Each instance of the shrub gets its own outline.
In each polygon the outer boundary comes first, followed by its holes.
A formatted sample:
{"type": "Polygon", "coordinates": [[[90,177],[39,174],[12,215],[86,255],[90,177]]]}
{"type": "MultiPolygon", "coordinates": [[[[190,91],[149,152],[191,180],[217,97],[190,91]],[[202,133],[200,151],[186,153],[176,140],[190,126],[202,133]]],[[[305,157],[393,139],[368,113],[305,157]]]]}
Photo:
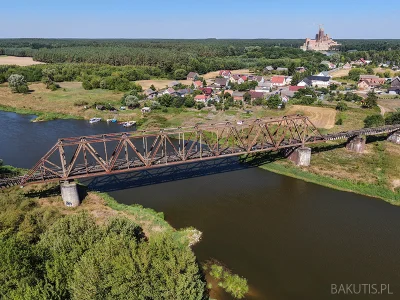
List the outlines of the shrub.
{"type": "Polygon", "coordinates": [[[78,100],[74,102],[74,106],[84,106],[89,104],[89,103],[83,100],[78,100]]]}
{"type": "Polygon", "coordinates": [[[211,266],[210,274],[213,278],[217,279],[221,279],[222,278],[224,273],[223,271],[223,267],[215,264],[214,264],[212,265],[211,266]]]}
{"type": "Polygon", "coordinates": [[[52,82],[54,83],[52,83],[47,87],[52,91],[54,91],[58,89],[59,88],[61,87],[56,83],[52,82]]]}
{"type": "Polygon", "coordinates": [[[385,123],[385,121],[382,115],[378,114],[374,115],[368,116],[364,119],[364,125],[366,128],[371,127],[376,127],[383,126],[385,123]]]}
{"type": "Polygon", "coordinates": [[[396,111],[398,112],[390,113],[387,118],[386,116],[385,123],[385,124],[389,125],[400,124],[400,111],[396,111]]]}
{"type": "Polygon", "coordinates": [[[242,299],[248,291],[249,290],[246,278],[242,278],[237,275],[226,274],[223,280],[220,284],[221,288],[222,287],[229,293],[237,299],[242,299]]]}
{"type": "Polygon", "coordinates": [[[277,109],[280,104],[281,104],[281,100],[279,96],[280,95],[274,95],[270,97],[267,101],[267,106],[272,109],[277,109]]]}
{"type": "Polygon", "coordinates": [[[343,120],[344,119],[340,118],[335,122],[335,125],[342,125],[343,124],[343,120]]]}
{"type": "Polygon", "coordinates": [[[138,97],[130,95],[129,95],[125,97],[125,105],[129,107],[130,108],[136,108],[140,107],[140,104],[138,100],[138,97]]]}
{"type": "Polygon", "coordinates": [[[29,90],[25,77],[19,74],[12,74],[8,79],[9,86],[12,92],[15,93],[27,93],[29,90]]]}
{"type": "Polygon", "coordinates": [[[91,82],[88,80],[83,80],[82,85],[82,87],[86,90],[91,90],[93,88],[91,82]]]}
{"type": "Polygon", "coordinates": [[[340,101],[337,103],[336,110],[341,111],[346,111],[348,108],[347,104],[342,101],[340,101]]]}

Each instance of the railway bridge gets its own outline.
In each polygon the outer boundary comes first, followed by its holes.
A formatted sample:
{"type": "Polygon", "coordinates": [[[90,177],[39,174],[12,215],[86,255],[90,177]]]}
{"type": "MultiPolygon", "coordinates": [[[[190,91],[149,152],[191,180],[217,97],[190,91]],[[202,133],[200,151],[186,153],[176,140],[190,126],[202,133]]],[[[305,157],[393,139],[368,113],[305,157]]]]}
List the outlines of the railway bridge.
{"type": "Polygon", "coordinates": [[[264,152],[283,150],[296,165],[305,166],[310,165],[311,150],[308,146],[313,144],[342,139],[348,139],[347,148],[352,151],[363,152],[365,145],[365,136],[388,134],[389,140],[400,144],[400,124],[328,134],[323,135],[306,116],[298,115],[291,115],[278,118],[250,119],[233,123],[229,122],[213,124],[200,124],[195,126],[116,133],[78,137],[60,138],[54,146],[41,158],[33,168],[24,175],[0,179],[0,188],[16,185],[22,186],[37,183],[60,181],[62,196],[67,205],[78,205],[76,184],[72,181],[76,179],[116,174],[177,164],[264,152]]]}

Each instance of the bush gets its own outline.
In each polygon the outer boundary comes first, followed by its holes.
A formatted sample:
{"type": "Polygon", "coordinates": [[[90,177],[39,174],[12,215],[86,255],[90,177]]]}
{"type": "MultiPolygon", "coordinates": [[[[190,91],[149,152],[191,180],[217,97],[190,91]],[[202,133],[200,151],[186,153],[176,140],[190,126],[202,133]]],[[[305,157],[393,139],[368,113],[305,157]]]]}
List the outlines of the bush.
{"type": "Polygon", "coordinates": [[[88,80],[83,80],[82,85],[82,86],[85,90],[89,90],[93,89],[91,82],[88,80]]]}
{"type": "Polygon", "coordinates": [[[12,74],[8,79],[9,86],[12,92],[15,93],[27,93],[29,90],[28,86],[24,76],[17,74],[12,74]]]}
{"type": "Polygon", "coordinates": [[[386,116],[385,123],[385,124],[389,125],[400,124],[400,111],[396,111],[398,112],[390,113],[387,118],[386,116]]]}
{"type": "Polygon", "coordinates": [[[340,118],[335,122],[335,125],[342,125],[343,124],[343,120],[344,119],[340,118]]]}
{"type": "Polygon", "coordinates": [[[196,107],[197,107],[198,110],[200,110],[205,107],[205,104],[203,103],[198,103],[196,107]]]}
{"type": "Polygon", "coordinates": [[[51,91],[55,91],[59,88],[61,87],[57,84],[53,82],[54,83],[51,83],[48,87],[51,91]]]}
{"type": "Polygon", "coordinates": [[[346,111],[348,108],[347,104],[341,101],[340,101],[337,103],[336,110],[341,111],[346,111]]]}
{"type": "Polygon", "coordinates": [[[382,115],[378,114],[374,115],[368,116],[364,119],[364,124],[365,128],[373,127],[377,127],[385,125],[385,121],[382,115]]]}
{"type": "Polygon", "coordinates": [[[74,106],[84,106],[89,104],[89,103],[83,100],[78,100],[74,102],[74,106]]]}
{"type": "Polygon", "coordinates": [[[225,289],[230,294],[237,299],[242,299],[248,291],[249,290],[246,278],[242,278],[237,275],[226,274],[223,280],[219,285],[225,289]]]}
{"type": "Polygon", "coordinates": [[[267,104],[268,108],[275,109],[279,108],[277,107],[281,104],[281,100],[279,96],[280,95],[275,95],[271,96],[267,101],[267,104]]]}
{"type": "Polygon", "coordinates": [[[130,95],[128,95],[127,97],[126,95],[125,101],[125,105],[132,109],[140,107],[140,104],[138,100],[138,97],[130,95]]]}

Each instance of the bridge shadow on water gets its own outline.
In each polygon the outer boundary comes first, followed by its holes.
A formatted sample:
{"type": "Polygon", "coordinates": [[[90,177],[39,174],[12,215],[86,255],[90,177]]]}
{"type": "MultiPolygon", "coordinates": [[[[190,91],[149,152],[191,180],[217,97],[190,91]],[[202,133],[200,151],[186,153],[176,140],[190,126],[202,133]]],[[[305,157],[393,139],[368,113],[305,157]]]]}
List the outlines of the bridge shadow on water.
{"type": "MultiPolygon", "coordinates": [[[[286,158],[292,151],[285,151],[260,153],[247,156],[237,157],[228,157],[217,159],[181,164],[166,166],[148,170],[134,171],[129,173],[96,177],[92,179],[81,180],[83,184],[87,185],[88,189],[104,192],[109,192],[163,183],[187,179],[248,169],[258,167],[265,164],[286,158]]],[[[329,144],[317,144],[312,147],[312,153],[318,153],[346,147],[346,142],[341,143],[329,144]]],[[[368,143],[385,140],[385,137],[377,136],[368,136],[366,142],[368,143]]]]}
{"type": "Polygon", "coordinates": [[[132,172],[123,174],[98,177],[91,180],[82,180],[83,184],[87,185],[89,190],[94,190],[104,192],[109,192],[169,182],[204,176],[248,169],[258,167],[264,164],[285,158],[280,154],[275,152],[273,153],[269,152],[245,157],[231,157],[181,164],[166,166],[153,169],[132,172]]]}

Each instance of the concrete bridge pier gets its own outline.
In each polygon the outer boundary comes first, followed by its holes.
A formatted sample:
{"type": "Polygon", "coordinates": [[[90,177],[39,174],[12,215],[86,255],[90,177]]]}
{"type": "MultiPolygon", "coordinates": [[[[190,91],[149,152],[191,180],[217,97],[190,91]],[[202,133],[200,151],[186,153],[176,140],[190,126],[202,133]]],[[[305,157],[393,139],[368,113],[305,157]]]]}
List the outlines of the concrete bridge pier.
{"type": "Polygon", "coordinates": [[[366,139],[360,136],[355,136],[357,137],[350,138],[347,143],[346,146],[347,149],[354,152],[359,153],[363,153],[365,149],[366,139]]]}
{"type": "Polygon", "coordinates": [[[76,182],[66,180],[68,181],[62,181],[60,182],[61,194],[64,204],[68,207],[76,207],[80,205],[80,202],[78,190],[76,182]]]}
{"type": "Polygon", "coordinates": [[[400,132],[398,131],[396,132],[395,132],[388,137],[388,141],[389,141],[396,144],[400,144],[400,132]]]}
{"type": "Polygon", "coordinates": [[[311,148],[307,147],[301,147],[297,148],[288,156],[289,160],[293,161],[296,165],[297,166],[308,166],[310,165],[311,157],[311,148]]]}

